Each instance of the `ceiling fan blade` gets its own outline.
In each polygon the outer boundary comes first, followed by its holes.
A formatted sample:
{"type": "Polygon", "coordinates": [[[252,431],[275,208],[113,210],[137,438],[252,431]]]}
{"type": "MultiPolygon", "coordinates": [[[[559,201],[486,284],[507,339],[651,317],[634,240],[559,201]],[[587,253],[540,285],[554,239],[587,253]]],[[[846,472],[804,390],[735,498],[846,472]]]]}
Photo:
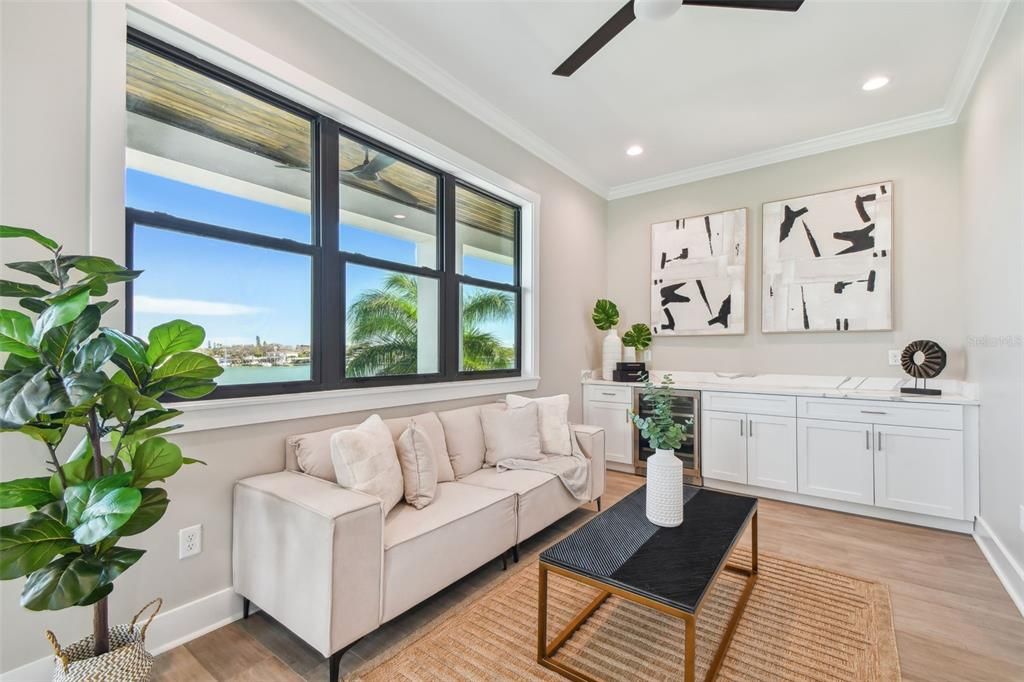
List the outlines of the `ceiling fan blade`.
{"type": "Polygon", "coordinates": [[[621,8],[564,61],[552,74],[559,76],[569,77],[635,19],[633,1],[630,0],[621,8]]]}
{"type": "Polygon", "coordinates": [[[682,0],[683,5],[705,6],[710,7],[780,11],[793,12],[799,10],[804,0],[682,0]]]}

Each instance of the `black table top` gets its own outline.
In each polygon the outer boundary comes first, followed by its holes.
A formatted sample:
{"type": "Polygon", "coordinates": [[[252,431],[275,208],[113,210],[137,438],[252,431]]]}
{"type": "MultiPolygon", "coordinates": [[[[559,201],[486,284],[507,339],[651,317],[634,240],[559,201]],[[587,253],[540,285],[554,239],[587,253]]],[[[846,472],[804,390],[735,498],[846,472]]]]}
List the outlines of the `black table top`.
{"type": "Polygon", "coordinates": [[[757,499],[690,486],[684,488],[684,523],[676,528],[665,528],[654,525],[645,517],[646,485],[629,495],[542,553],[542,561],[694,614],[757,507],[757,499]]]}

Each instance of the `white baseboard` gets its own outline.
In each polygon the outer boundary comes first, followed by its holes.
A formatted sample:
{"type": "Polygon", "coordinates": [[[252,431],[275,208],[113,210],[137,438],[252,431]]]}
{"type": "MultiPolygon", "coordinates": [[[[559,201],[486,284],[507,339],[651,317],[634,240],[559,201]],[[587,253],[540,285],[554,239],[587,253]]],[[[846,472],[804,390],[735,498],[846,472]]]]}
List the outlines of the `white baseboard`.
{"type": "Polygon", "coordinates": [[[1008,551],[1002,542],[980,515],[977,519],[974,537],[976,542],[997,576],[1023,617],[1024,615],[1024,570],[1021,566],[1008,551]]]}
{"type": "MultiPolygon", "coordinates": [[[[155,655],[173,648],[241,618],[242,614],[242,598],[231,589],[227,588],[161,613],[154,620],[147,632],[147,649],[155,655]]],[[[0,682],[48,682],[53,677],[54,656],[47,656],[0,674],[0,682]]]]}

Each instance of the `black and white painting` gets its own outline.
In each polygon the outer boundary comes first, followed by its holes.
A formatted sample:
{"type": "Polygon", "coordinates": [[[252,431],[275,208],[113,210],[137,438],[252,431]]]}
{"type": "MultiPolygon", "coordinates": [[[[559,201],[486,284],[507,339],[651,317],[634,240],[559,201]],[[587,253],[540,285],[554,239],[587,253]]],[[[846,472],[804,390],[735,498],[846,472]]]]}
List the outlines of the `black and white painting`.
{"type": "Polygon", "coordinates": [[[892,303],[893,187],[891,181],[763,204],[762,331],[769,332],[892,330],[892,303]]]}
{"type": "Polygon", "coordinates": [[[657,336],[743,334],[745,330],[744,303],[746,248],[746,208],[652,224],[651,302],[652,306],[652,332],[657,336]]]}

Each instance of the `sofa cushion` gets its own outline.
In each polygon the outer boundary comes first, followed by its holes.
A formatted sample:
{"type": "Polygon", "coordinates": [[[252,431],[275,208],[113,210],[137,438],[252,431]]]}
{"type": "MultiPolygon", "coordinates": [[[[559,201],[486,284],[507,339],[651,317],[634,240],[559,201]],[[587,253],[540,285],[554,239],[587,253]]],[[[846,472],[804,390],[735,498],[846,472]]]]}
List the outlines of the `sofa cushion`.
{"type": "Polygon", "coordinates": [[[340,430],[353,428],[353,426],[346,426],[327,429],[321,431],[291,435],[286,438],[286,459],[287,468],[294,469],[306,474],[332,482],[337,482],[331,457],[330,440],[332,435],[340,430]]]}
{"type": "Polygon", "coordinates": [[[532,402],[519,407],[507,409],[503,411],[491,410],[481,410],[480,417],[483,430],[485,446],[485,466],[494,466],[499,462],[506,459],[538,460],[542,458],[537,404],[532,402]]]}
{"type": "Polygon", "coordinates": [[[380,500],[384,513],[388,513],[402,498],[404,491],[402,471],[390,432],[378,415],[372,415],[355,428],[338,430],[331,437],[331,458],[334,465],[336,480],[341,487],[375,496],[380,500]]]}
{"type": "Polygon", "coordinates": [[[389,620],[506,551],[516,543],[516,496],[511,492],[454,482],[438,484],[434,501],[420,511],[406,504],[398,504],[386,518],[384,528],[384,591],[382,621],[389,620]]]}
{"type": "Polygon", "coordinates": [[[485,452],[484,438],[479,405],[436,413],[443,427],[451,465],[457,480],[483,467],[485,452]]]}
{"type": "Polygon", "coordinates": [[[414,418],[396,441],[396,448],[404,482],[405,501],[420,510],[432,501],[438,481],[434,452],[429,438],[423,428],[414,418]]]}
{"type": "Polygon", "coordinates": [[[424,431],[429,439],[436,463],[437,481],[442,482],[454,481],[455,477],[449,457],[444,430],[436,413],[428,412],[410,417],[402,417],[383,420],[390,430],[396,443],[411,421],[415,421],[424,431]]]}
{"type": "Polygon", "coordinates": [[[556,476],[545,472],[526,470],[516,470],[500,471],[495,468],[484,468],[466,477],[461,482],[465,484],[512,492],[517,495],[517,527],[516,542],[521,542],[578,508],[580,504],[556,476]]]}
{"type": "Polygon", "coordinates": [[[541,447],[542,452],[551,455],[571,455],[573,451],[573,438],[568,416],[570,401],[568,394],[564,394],[540,398],[529,398],[509,393],[506,397],[506,404],[513,409],[532,403],[537,404],[541,447]]]}

